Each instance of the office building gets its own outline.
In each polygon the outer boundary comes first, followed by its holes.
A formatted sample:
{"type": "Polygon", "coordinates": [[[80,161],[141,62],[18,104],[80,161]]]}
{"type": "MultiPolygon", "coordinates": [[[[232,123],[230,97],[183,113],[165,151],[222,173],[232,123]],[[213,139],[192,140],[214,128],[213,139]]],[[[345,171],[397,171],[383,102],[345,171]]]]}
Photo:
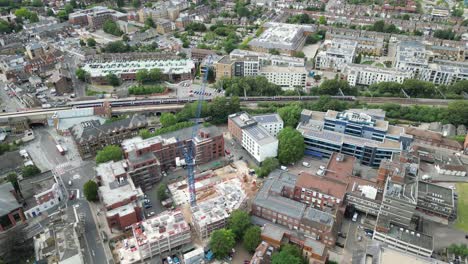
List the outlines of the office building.
{"type": "Polygon", "coordinates": [[[363,85],[368,86],[376,83],[385,82],[396,82],[401,84],[406,79],[411,79],[411,73],[395,69],[390,69],[367,65],[354,64],[350,64],[345,67],[344,73],[350,86],[363,85]]]}
{"type": "Polygon", "coordinates": [[[122,147],[124,151],[124,155],[128,163],[128,173],[132,178],[136,186],[140,186],[143,190],[147,190],[160,180],[163,171],[167,171],[171,167],[181,166],[184,161],[183,149],[182,146],[187,147],[193,143],[193,153],[196,164],[203,164],[224,156],[224,139],[221,131],[214,126],[200,128],[198,133],[194,141],[191,140],[193,127],[186,128],[176,131],[145,139],[138,137],[126,140],[122,142],[122,147]]]}
{"type": "Polygon", "coordinates": [[[307,35],[315,31],[315,27],[307,25],[298,25],[272,22],[268,22],[263,25],[265,31],[260,36],[251,40],[248,44],[251,50],[261,52],[268,52],[271,50],[276,50],[283,54],[292,56],[296,51],[301,51],[305,43],[307,35]]]}
{"type": "Polygon", "coordinates": [[[83,122],[75,125],[69,130],[82,158],[89,158],[96,155],[97,151],[108,145],[119,145],[125,139],[137,136],[139,132],[139,130],[147,127],[147,122],[145,117],[140,115],[133,115],[132,117],[114,122],[102,124],[95,120],[83,122]]]}
{"type": "Polygon", "coordinates": [[[141,201],[143,198],[143,193],[141,189],[136,187],[135,186],[132,180],[127,174],[125,161],[117,161],[119,162],[110,161],[110,162],[99,164],[96,168],[96,177],[100,186],[98,192],[100,200],[104,206],[106,219],[110,229],[115,228],[122,230],[142,220],[142,208],[141,201]]]}
{"type": "Polygon", "coordinates": [[[384,121],[381,113],[376,114],[374,111],[360,110],[349,110],[342,112],[338,112],[330,110],[326,112],[317,112],[304,109],[301,114],[300,122],[297,129],[304,136],[306,147],[305,154],[318,157],[329,158],[334,151],[353,156],[359,159],[362,164],[369,166],[377,167],[383,159],[391,157],[393,153],[398,153],[409,145],[412,138],[405,134],[402,127],[389,125],[387,121],[384,121]]]}
{"type": "Polygon", "coordinates": [[[106,21],[109,20],[115,21],[120,20],[127,21],[127,15],[123,13],[101,6],[96,6],[89,9],[81,10],[75,12],[68,15],[69,22],[74,25],[87,26],[94,29],[101,29],[106,21]]]}
{"type": "Polygon", "coordinates": [[[321,70],[331,70],[339,72],[343,71],[346,65],[353,63],[354,59],[356,55],[356,51],[358,43],[354,40],[340,39],[331,39],[330,43],[324,44],[324,50],[320,50],[317,54],[315,58],[315,68],[321,70]]]}
{"type": "MultiPolygon", "coordinates": [[[[272,128],[270,129],[270,124],[264,123],[267,129],[259,123],[247,113],[243,112],[239,113],[233,114],[228,117],[228,128],[233,138],[240,142],[242,146],[259,163],[263,162],[267,157],[276,157],[278,149],[278,141],[275,137],[271,135],[269,131],[277,131],[276,129],[272,128]]],[[[282,126],[282,119],[278,116],[274,116],[274,121],[272,117],[272,122],[276,123],[275,126],[282,126]]],[[[265,116],[265,120],[270,117],[265,116]]]]}
{"type": "Polygon", "coordinates": [[[174,250],[191,242],[191,233],[190,228],[181,211],[178,208],[177,210],[167,211],[138,223],[132,225],[132,235],[129,239],[125,239],[123,246],[119,250],[120,263],[124,264],[141,263],[143,260],[154,257],[165,258],[174,250]]]}
{"type": "Polygon", "coordinates": [[[106,76],[111,73],[116,74],[122,81],[132,81],[136,80],[136,73],[140,70],[144,70],[159,69],[161,72],[165,80],[173,82],[178,82],[190,79],[194,75],[195,66],[194,62],[190,59],[166,60],[154,60],[150,59],[146,60],[143,59],[139,60],[120,61],[106,61],[108,62],[93,61],[86,63],[82,68],[89,73],[90,73],[91,81],[97,83],[106,84],[107,80],[106,76]]]}

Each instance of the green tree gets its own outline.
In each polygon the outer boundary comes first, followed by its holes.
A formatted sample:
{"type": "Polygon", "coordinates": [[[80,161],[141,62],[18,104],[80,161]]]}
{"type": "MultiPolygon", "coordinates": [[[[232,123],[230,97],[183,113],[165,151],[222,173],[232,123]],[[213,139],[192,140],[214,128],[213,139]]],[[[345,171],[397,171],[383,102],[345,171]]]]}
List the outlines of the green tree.
{"type": "Polygon", "coordinates": [[[459,125],[461,124],[468,125],[468,101],[464,100],[457,100],[459,101],[450,102],[447,107],[447,119],[448,123],[450,123],[454,125],[459,125]]]}
{"type": "Polygon", "coordinates": [[[211,114],[210,114],[212,118],[212,123],[217,124],[226,123],[229,115],[240,111],[240,101],[239,97],[235,96],[230,97],[232,98],[220,97],[215,97],[210,105],[210,109],[209,110],[211,114]]]}
{"type": "Polygon", "coordinates": [[[157,191],[158,199],[161,201],[166,200],[168,198],[167,195],[166,191],[167,189],[167,185],[168,184],[162,183],[158,185],[157,191]]]}
{"type": "Polygon", "coordinates": [[[233,232],[231,230],[227,229],[221,229],[214,231],[211,235],[209,245],[216,258],[221,259],[227,256],[235,245],[235,236],[233,232]]]}
{"type": "Polygon", "coordinates": [[[96,163],[98,164],[107,162],[112,160],[113,161],[118,161],[122,159],[123,157],[123,152],[121,148],[119,146],[115,145],[109,145],[107,146],[106,146],[101,150],[97,152],[96,159],[96,163]]]}
{"type": "Polygon", "coordinates": [[[466,258],[468,255],[468,248],[466,244],[452,244],[447,248],[449,252],[457,256],[459,256],[463,258],[466,258]]]}
{"type": "Polygon", "coordinates": [[[69,14],[73,12],[73,6],[70,4],[66,4],[64,7],[66,13],[69,14]]]}
{"type": "Polygon", "coordinates": [[[293,53],[293,56],[299,58],[305,58],[305,56],[304,52],[300,51],[297,51],[293,53]]]}
{"type": "Polygon", "coordinates": [[[137,82],[139,82],[140,84],[144,84],[143,83],[148,81],[149,75],[149,73],[147,69],[141,69],[136,72],[136,78],[137,82]]]}
{"type": "Polygon", "coordinates": [[[20,192],[20,189],[18,181],[18,177],[16,173],[12,172],[7,175],[7,179],[13,186],[16,192],[20,192]]]}
{"type": "Polygon", "coordinates": [[[103,27],[104,32],[111,34],[115,36],[119,36],[123,35],[123,31],[121,30],[116,22],[110,19],[109,19],[104,22],[103,27]]]}
{"type": "Polygon", "coordinates": [[[124,0],[116,0],[117,7],[121,8],[121,6],[122,8],[125,4],[124,0]]]}
{"type": "Polygon", "coordinates": [[[39,22],[39,18],[37,13],[35,12],[31,12],[31,14],[29,18],[29,20],[32,24],[33,23],[39,22]]]}
{"type": "Polygon", "coordinates": [[[324,25],[327,24],[327,21],[325,17],[324,16],[320,16],[319,19],[319,24],[320,24],[324,25]]]}
{"type": "Polygon", "coordinates": [[[270,49],[269,52],[270,54],[275,55],[280,55],[280,52],[278,50],[274,49],[270,49]]]}
{"type": "Polygon", "coordinates": [[[42,173],[41,172],[37,166],[33,165],[27,165],[29,166],[24,166],[22,169],[22,176],[25,178],[31,177],[36,175],[40,173],[42,173]]]}
{"type": "Polygon", "coordinates": [[[279,160],[273,157],[268,157],[262,162],[262,166],[257,169],[256,172],[257,176],[262,178],[267,176],[275,169],[279,167],[279,160]]]}
{"type": "Polygon", "coordinates": [[[351,88],[348,83],[344,80],[332,79],[333,80],[328,80],[324,81],[316,91],[318,94],[325,95],[330,95],[334,96],[339,94],[339,93],[340,88],[342,92],[346,95],[357,95],[357,91],[355,88],[351,88]]]}
{"type": "Polygon", "coordinates": [[[304,156],[304,152],[305,148],[304,139],[299,131],[298,131],[293,128],[289,127],[284,127],[278,135],[278,159],[281,164],[290,164],[295,162],[299,160],[304,156]]]}
{"type": "Polygon", "coordinates": [[[86,182],[83,187],[83,192],[85,197],[88,201],[93,202],[98,200],[98,184],[94,181],[90,180],[86,182]]]}
{"type": "Polygon", "coordinates": [[[145,25],[146,26],[150,28],[156,28],[156,25],[154,21],[151,17],[147,17],[149,18],[146,18],[144,23],[145,25]]]}
{"type": "Polygon", "coordinates": [[[246,211],[238,210],[234,210],[231,214],[228,220],[228,225],[229,229],[233,232],[237,240],[240,240],[247,229],[251,224],[250,216],[249,215],[246,211]]]}
{"type": "Polygon", "coordinates": [[[77,78],[82,81],[84,82],[88,80],[90,76],[90,74],[86,71],[81,68],[78,68],[75,73],[77,78]]]}
{"type": "Polygon", "coordinates": [[[93,38],[88,38],[87,41],[87,46],[90,47],[95,47],[96,45],[96,40],[93,38]]]}
{"type": "Polygon", "coordinates": [[[139,8],[141,5],[141,1],[139,0],[133,0],[132,2],[132,6],[135,8],[139,8]]]}
{"type": "Polygon", "coordinates": [[[295,128],[297,125],[299,121],[300,116],[302,109],[298,104],[295,104],[287,106],[278,109],[278,113],[283,120],[285,126],[287,126],[295,128]]]}
{"type": "Polygon", "coordinates": [[[68,13],[64,10],[60,10],[58,11],[56,16],[58,17],[61,22],[68,20],[68,13]]]}
{"type": "Polygon", "coordinates": [[[122,41],[115,41],[107,44],[103,49],[104,52],[111,53],[125,53],[130,51],[131,50],[130,46],[122,41]]]}
{"type": "Polygon", "coordinates": [[[433,36],[436,38],[450,40],[454,40],[456,36],[454,32],[450,29],[446,29],[448,30],[438,30],[434,31],[433,36]]]}
{"type": "Polygon", "coordinates": [[[55,15],[52,9],[48,8],[46,12],[46,15],[49,16],[54,16],[55,15]]]}
{"type": "Polygon", "coordinates": [[[43,2],[40,0],[33,0],[32,2],[32,6],[37,7],[41,7],[43,6],[43,2]]]}
{"type": "Polygon", "coordinates": [[[362,54],[360,53],[359,52],[358,56],[355,57],[355,59],[354,63],[359,64],[361,63],[362,59],[362,54]]]}
{"type": "Polygon", "coordinates": [[[287,253],[288,252],[281,252],[277,253],[274,253],[271,258],[271,263],[274,264],[302,264],[302,262],[301,258],[287,253]]]}
{"type": "Polygon", "coordinates": [[[0,33],[8,33],[12,32],[13,28],[8,22],[4,20],[0,20],[0,33]]]}
{"type": "Polygon", "coordinates": [[[20,8],[14,11],[14,13],[16,17],[28,19],[30,17],[31,13],[27,8],[23,7],[20,8]]]}
{"type": "Polygon", "coordinates": [[[115,74],[111,73],[110,73],[106,75],[106,81],[111,85],[115,87],[115,86],[119,86],[120,84],[120,80],[115,74]]]}
{"type": "Polygon", "coordinates": [[[73,8],[77,8],[78,6],[77,2],[75,1],[77,0],[71,0],[70,3],[70,4],[73,8]]]}
{"type": "Polygon", "coordinates": [[[162,81],[163,75],[161,70],[157,68],[154,68],[150,70],[148,76],[151,82],[158,82],[162,81]]]}
{"type": "Polygon", "coordinates": [[[260,244],[261,240],[261,231],[260,227],[256,226],[251,226],[246,230],[244,235],[243,238],[243,245],[246,250],[252,253],[255,252],[256,247],[260,244]]]}
{"type": "Polygon", "coordinates": [[[171,113],[163,113],[160,118],[160,121],[163,127],[166,127],[171,126],[177,123],[177,121],[175,115],[171,113]]]}
{"type": "Polygon", "coordinates": [[[81,40],[80,38],[79,43],[81,47],[86,46],[86,42],[82,39],[81,40]]]}

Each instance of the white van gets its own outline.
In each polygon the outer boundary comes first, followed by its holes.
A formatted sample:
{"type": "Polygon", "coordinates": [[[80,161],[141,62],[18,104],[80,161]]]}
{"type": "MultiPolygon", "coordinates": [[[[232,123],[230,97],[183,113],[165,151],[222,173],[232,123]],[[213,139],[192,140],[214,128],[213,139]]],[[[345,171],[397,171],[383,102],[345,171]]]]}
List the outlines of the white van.
{"type": "Polygon", "coordinates": [[[356,222],[358,217],[358,213],[356,212],[355,212],[352,218],[352,221],[355,222],[356,222]]]}
{"type": "Polygon", "coordinates": [[[288,168],[285,166],[281,166],[281,168],[280,166],[281,170],[286,171],[288,171],[288,168]]]}

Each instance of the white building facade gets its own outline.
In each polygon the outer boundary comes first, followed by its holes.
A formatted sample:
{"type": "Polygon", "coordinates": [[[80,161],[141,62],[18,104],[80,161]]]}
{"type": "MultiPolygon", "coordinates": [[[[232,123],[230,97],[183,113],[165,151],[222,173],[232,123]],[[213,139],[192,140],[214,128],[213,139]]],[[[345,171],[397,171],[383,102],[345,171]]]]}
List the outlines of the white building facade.
{"type": "Polygon", "coordinates": [[[266,67],[263,67],[260,72],[260,75],[265,76],[269,82],[273,83],[279,86],[284,90],[292,90],[296,87],[304,88],[306,84],[307,74],[305,67],[283,67],[270,66],[266,67]]]}
{"type": "Polygon", "coordinates": [[[350,64],[345,69],[345,74],[349,85],[353,86],[360,85],[364,85],[368,86],[376,83],[383,82],[396,82],[401,84],[406,79],[411,78],[411,73],[395,69],[388,69],[366,65],[350,64]]]}
{"type": "Polygon", "coordinates": [[[247,151],[251,155],[255,158],[257,162],[262,163],[267,157],[276,157],[278,152],[278,140],[274,137],[269,134],[262,126],[256,126],[249,127],[243,130],[242,137],[242,145],[247,151]]]}

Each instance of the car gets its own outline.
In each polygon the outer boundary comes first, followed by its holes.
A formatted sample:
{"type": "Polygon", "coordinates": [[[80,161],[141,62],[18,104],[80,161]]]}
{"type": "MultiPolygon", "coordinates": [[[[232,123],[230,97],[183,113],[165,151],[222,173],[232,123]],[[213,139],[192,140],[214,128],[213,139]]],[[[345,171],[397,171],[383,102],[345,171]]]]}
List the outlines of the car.
{"type": "Polygon", "coordinates": [[[346,236],[347,238],[346,233],[338,232],[338,236],[343,237],[341,238],[346,238],[346,236]]]}
{"type": "Polygon", "coordinates": [[[334,243],[336,244],[336,246],[343,248],[344,248],[344,244],[339,242],[334,243]]]}
{"type": "Polygon", "coordinates": [[[75,193],[71,192],[73,193],[70,193],[69,198],[69,200],[74,200],[75,198],[75,193]]]}
{"type": "Polygon", "coordinates": [[[174,264],[180,264],[180,262],[179,258],[175,255],[172,256],[172,257],[174,264]]]}
{"type": "Polygon", "coordinates": [[[355,222],[356,222],[358,217],[358,213],[356,212],[355,212],[352,218],[352,221],[355,222]]]}
{"type": "Polygon", "coordinates": [[[69,187],[70,186],[72,186],[72,181],[70,179],[68,182],[69,187]]]}
{"type": "Polygon", "coordinates": [[[372,237],[373,236],[373,232],[366,232],[366,236],[372,237]]]}
{"type": "Polygon", "coordinates": [[[358,236],[358,241],[361,241],[362,240],[362,236],[358,236]]]}
{"type": "Polygon", "coordinates": [[[174,263],[171,257],[169,255],[167,258],[168,264],[174,264],[174,263]]]}
{"type": "Polygon", "coordinates": [[[146,204],[144,205],[145,209],[153,208],[152,207],[152,205],[150,204],[146,204]]]}

